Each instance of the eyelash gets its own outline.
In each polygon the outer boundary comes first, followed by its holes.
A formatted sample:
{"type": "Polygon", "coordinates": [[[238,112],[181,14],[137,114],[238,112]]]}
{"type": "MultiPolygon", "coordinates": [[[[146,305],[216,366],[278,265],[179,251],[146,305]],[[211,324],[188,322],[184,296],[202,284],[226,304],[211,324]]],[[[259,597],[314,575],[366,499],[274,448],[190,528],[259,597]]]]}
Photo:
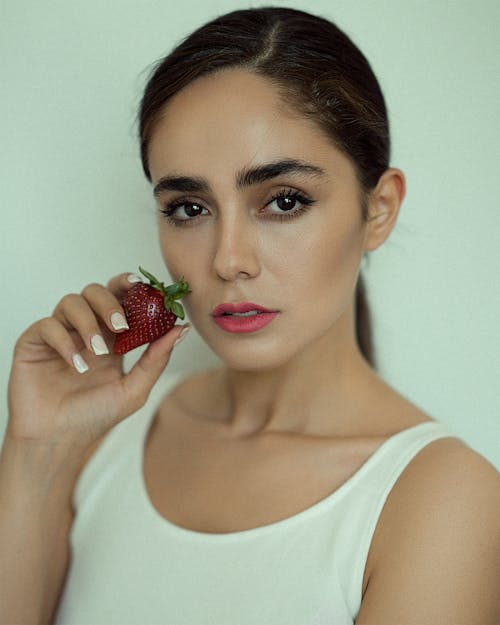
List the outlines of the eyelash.
{"type": "MultiPolygon", "coordinates": [[[[284,188],[274,195],[266,205],[270,204],[278,199],[287,198],[298,200],[302,206],[297,209],[292,213],[272,214],[269,218],[273,220],[277,220],[281,222],[293,219],[308,211],[310,206],[316,201],[306,197],[300,191],[284,188]]],[[[176,200],[159,209],[159,212],[163,214],[166,221],[176,227],[185,227],[190,223],[197,220],[199,216],[183,220],[176,219],[172,216],[178,208],[186,204],[201,206],[199,203],[190,201],[185,199],[180,200],[176,200]]]]}

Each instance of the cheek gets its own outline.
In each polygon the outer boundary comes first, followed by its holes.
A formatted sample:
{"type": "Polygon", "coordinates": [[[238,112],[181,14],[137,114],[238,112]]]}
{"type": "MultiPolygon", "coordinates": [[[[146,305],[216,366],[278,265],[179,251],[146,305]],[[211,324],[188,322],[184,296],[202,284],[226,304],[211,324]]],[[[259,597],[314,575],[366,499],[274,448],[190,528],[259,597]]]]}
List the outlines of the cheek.
{"type": "Polygon", "coordinates": [[[362,252],[362,238],[361,233],[358,228],[351,226],[337,235],[330,237],[326,240],[322,241],[322,245],[317,245],[317,256],[323,258],[323,263],[325,276],[331,276],[338,280],[342,275],[349,281],[357,271],[362,252]]]}
{"type": "Polygon", "coordinates": [[[294,268],[287,262],[283,263],[282,273],[290,285],[290,290],[295,289],[300,299],[309,301],[315,305],[321,306],[345,308],[350,302],[356,282],[362,255],[362,248],[363,236],[359,224],[353,223],[341,224],[337,221],[325,225],[320,233],[316,232],[309,237],[305,236],[296,242],[293,250],[289,253],[288,258],[294,259],[294,268]],[[289,280],[293,274],[295,279],[289,280]]]}
{"type": "Polygon", "coordinates": [[[171,227],[159,224],[159,242],[163,260],[172,280],[178,280],[182,275],[188,283],[192,292],[185,297],[182,302],[191,319],[198,309],[204,309],[207,303],[212,303],[210,276],[211,269],[209,261],[209,251],[207,247],[207,241],[201,238],[197,241],[192,232],[189,237],[184,233],[178,233],[171,227]]]}
{"type": "MultiPolygon", "coordinates": [[[[263,232],[253,252],[257,254],[261,272],[257,279],[263,295],[270,303],[278,306],[286,303],[302,307],[305,303],[324,304],[329,308],[347,305],[352,294],[362,256],[362,230],[359,223],[337,216],[333,219],[314,221],[308,227],[284,229],[277,232],[272,228],[263,232]]],[[[208,303],[213,303],[215,282],[211,263],[213,252],[207,233],[193,228],[189,233],[173,231],[171,227],[159,223],[159,241],[165,265],[173,279],[177,279],[182,275],[190,285],[192,293],[184,299],[191,318],[198,308],[205,308],[208,303]]]]}
{"type": "Polygon", "coordinates": [[[169,273],[173,280],[178,280],[182,276],[190,285],[195,274],[194,268],[193,257],[194,253],[187,250],[183,246],[179,237],[172,233],[166,230],[166,226],[160,224],[159,229],[159,240],[160,248],[165,265],[169,273]]]}

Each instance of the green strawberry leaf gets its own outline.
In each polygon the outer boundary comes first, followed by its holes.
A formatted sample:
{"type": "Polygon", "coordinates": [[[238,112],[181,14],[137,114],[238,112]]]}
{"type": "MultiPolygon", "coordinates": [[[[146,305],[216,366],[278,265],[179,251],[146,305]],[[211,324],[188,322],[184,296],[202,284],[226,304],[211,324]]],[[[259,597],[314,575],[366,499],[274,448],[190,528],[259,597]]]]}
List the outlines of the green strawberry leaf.
{"type": "Polygon", "coordinates": [[[175,301],[174,300],[171,304],[171,309],[174,314],[179,318],[183,320],[185,316],[184,310],[182,306],[182,305],[175,301]]]}
{"type": "Polygon", "coordinates": [[[140,271],[150,282],[150,286],[161,292],[165,297],[164,301],[165,303],[165,307],[170,310],[171,308],[169,304],[172,300],[180,299],[186,294],[191,292],[188,283],[185,281],[183,276],[175,283],[165,287],[164,282],[160,282],[155,276],[139,266],[140,271]]]}
{"type": "Polygon", "coordinates": [[[156,277],[139,266],[139,269],[144,276],[150,280],[150,282],[154,284],[158,284],[158,281],[156,277]]]}
{"type": "Polygon", "coordinates": [[[174,284],[170,285],[166,287],[165,291],[167,295],[176,299],[180,299],[189,292],[189,288],[187,283],[182,277],[179,281],[174,284]]]}
{"type": "Polygon", "coordinates": [[[181,285],[177,284],[173,284],[166,287],[165,292],[169,297],[173,297],[177,296],[183,292],[181,285]]]}

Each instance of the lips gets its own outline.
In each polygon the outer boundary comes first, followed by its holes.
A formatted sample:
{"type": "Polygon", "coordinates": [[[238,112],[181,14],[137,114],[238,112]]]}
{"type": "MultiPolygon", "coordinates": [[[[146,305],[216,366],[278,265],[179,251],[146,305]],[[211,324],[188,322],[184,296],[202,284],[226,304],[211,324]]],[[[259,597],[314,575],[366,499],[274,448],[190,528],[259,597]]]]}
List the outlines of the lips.
{"type": "Polygon", "coordinates": [[[243,302],[241,303],[226,303],[216,306],[212,312],[213,317],[219,317],[229,315],[249,313],[255,311],[258,313],[272,313],[278,311],[268,309],[258,304],[250,302],[243,302]]]}

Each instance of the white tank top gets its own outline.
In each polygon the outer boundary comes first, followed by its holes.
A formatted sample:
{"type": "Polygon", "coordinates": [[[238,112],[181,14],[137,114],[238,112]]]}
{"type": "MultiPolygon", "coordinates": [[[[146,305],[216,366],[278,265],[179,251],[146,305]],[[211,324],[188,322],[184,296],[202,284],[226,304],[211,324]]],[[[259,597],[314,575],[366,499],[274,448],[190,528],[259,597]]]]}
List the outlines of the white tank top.
{"type": "Polygon", "coordinates": [[[203,533],[182,528],[163,518],[149,500],[143,476],[143,455],[145,439],[156,408],[165,395],[183,376],[170,376],[157,383],[144,407],[110,431],[82,471],[74,492],[76,515],[70,534],[71,562],[54,625],[353,625],[361,605],[363,577],[371,540],[384,502],[400,474],[419,451],[435,439],[454,435],[442,424],[435,421],[418,424],[389,437],[342,486],[314,505],[286,519],[252,529],[222,534],[203,533]]]}

